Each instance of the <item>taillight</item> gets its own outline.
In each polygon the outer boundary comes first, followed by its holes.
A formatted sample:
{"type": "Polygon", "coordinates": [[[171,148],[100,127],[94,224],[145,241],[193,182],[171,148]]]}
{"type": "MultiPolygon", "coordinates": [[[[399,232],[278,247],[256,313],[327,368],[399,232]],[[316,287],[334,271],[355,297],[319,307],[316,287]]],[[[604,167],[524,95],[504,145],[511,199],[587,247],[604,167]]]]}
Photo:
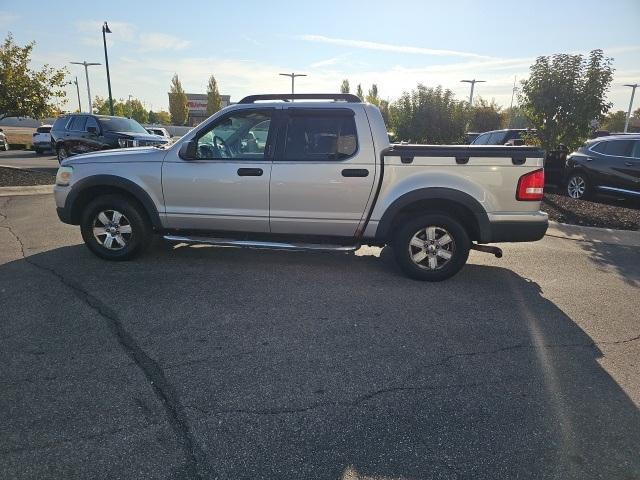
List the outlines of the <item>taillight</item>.
{"type": "Polygon", "coordinates": [[[543,199],[544,177],[544,170],[540,169],[526,174],[519,178],[516,194],[516,199],[520,201],[539,201],[543,199]]]}

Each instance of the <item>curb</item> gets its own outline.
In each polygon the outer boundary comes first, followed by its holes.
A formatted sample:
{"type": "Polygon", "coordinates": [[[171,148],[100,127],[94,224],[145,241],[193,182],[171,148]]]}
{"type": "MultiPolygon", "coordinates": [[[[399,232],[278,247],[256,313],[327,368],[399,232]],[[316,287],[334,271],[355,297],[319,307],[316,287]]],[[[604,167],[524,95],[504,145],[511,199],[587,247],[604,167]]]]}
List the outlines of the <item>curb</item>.
{"type": "Polygon", "coordinates": [[[0,187],[0,197],[13,196],[40,195],[47,194],[52,194],[54,185],[21,186],[0,187]]]}
{"type": "Polygon", "coordinates": [[[557,222],[549,221],[549,226],[545,236],[560,238],[577,241],[583,241],[588,242],[640,247],[640,231],[620,230],[613,229],[572,225],[557,222]]]}

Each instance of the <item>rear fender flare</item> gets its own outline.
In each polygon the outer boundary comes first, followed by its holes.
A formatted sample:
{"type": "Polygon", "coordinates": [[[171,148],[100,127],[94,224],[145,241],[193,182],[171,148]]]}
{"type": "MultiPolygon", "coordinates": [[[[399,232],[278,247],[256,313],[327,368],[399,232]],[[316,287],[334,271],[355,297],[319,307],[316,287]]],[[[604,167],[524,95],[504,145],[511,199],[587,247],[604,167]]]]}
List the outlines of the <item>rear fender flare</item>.
{"type": "Polygon", "coordinates": [[[411,191],[402,195],[391,204],[384,213],[378,225],[376,232],[376,239],[382,240],[388,238],[396,215],[403,209],[408,206],[419,201],[428,200],[442,200],[451,202],[467,208],[473,215],[477,223],[481,242],[488,242],[491,237],[491,227],[487,213],[482,205],[478,201],[468,194],[454,189],[439,187],[429,187],[411,191]]]}

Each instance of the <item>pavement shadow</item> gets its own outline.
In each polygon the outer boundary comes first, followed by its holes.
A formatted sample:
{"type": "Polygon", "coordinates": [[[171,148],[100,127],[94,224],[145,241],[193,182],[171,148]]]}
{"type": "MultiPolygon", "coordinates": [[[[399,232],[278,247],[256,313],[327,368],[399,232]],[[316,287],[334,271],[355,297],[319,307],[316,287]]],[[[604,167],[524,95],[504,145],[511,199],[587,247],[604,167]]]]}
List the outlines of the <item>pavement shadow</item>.
{"type": "MultiPolygon", "coordinates": [[[[469,265],[451,281],[435,284],[418,283],[400,275],[386,249],[379,258],[372,256],[317,254],[159,245],[138,261],[108,264],[92,257],[82,245],[60,248],[29,257],[29,261],[70,280],[81,292],[78,300],[110,305],[110,312],[140,349],[156,362],[173,392],[165,392],[184,423],[195,472],[206,478],[338,478],[342,480],[440,478],[636,478],[640,473],[640,414],[633,402],[599,363],[602,354],[597,345],[531,281],[505,268],[469,265]]],[[[0,276],[33,269],[22,260],[0,266],[0,276]]],[[[15,407],[12,415],[29,415],[30,410],[15,407]]],[[[170,478],[184,476],[184,469],[162,475],[170,478]]],[[[34,327],[31,342],[45,341],[34,327]]]]}

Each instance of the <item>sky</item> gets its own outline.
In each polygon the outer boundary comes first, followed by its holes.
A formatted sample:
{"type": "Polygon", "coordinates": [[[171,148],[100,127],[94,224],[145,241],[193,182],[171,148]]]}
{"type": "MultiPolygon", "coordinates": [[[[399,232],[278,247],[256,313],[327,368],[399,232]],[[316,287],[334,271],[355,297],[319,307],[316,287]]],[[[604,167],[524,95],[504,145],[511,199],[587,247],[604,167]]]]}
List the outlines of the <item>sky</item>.
{"type": "MultiPolygon", "coordinates": [[[[509,107],[514,81],[524,79],[537,56],[558,53],[586,53],[598,47],[614,60],[615,75],[608,97],[616,109],[627,110],[631,89],[622,84],[640,82],[640,0],[566,0],[522,2],[512,1],[347,1],[212,1],[154,2],[116,1],[98,2],[57,0],[55,9],[48,3],[29,0],[0,0],[0,35],[4,38],[11,31],[19,44],[36,41],[32,65],[67,66],[70,80],[78,76],[84,111],[87,100],[84,67],[68,64],[72,61],[100,62],[104,65],[90,67],[91,95],[108,96],[101,28],[106,19],[113,33],[107,36],[113,95],[116,100],[131,95],[153,110],[168,109],[167,93],[172,75],[177,73],[187,93],[205,93],[209,75],[216,75],[221,94],[229,94],[234,102],[248,94],[290,92],[290,80],[277,74],[294,71],[308,76],[296,79],[296,93],[337,92],[343,78],[348,78],[353,90],[359,82],[365,91],[375,82],[381,97],[393,100],[419,83],[451,89],[459,99],[468,98],[469,86],[459,80],[476,78],[487,81],[476,86],[476,95],[509,107]]],[[[69,86],[66,109],[77,109],[75,86],[69,86]]],[[[633,105],[640,106],[640,90],[633,105]]]]}

